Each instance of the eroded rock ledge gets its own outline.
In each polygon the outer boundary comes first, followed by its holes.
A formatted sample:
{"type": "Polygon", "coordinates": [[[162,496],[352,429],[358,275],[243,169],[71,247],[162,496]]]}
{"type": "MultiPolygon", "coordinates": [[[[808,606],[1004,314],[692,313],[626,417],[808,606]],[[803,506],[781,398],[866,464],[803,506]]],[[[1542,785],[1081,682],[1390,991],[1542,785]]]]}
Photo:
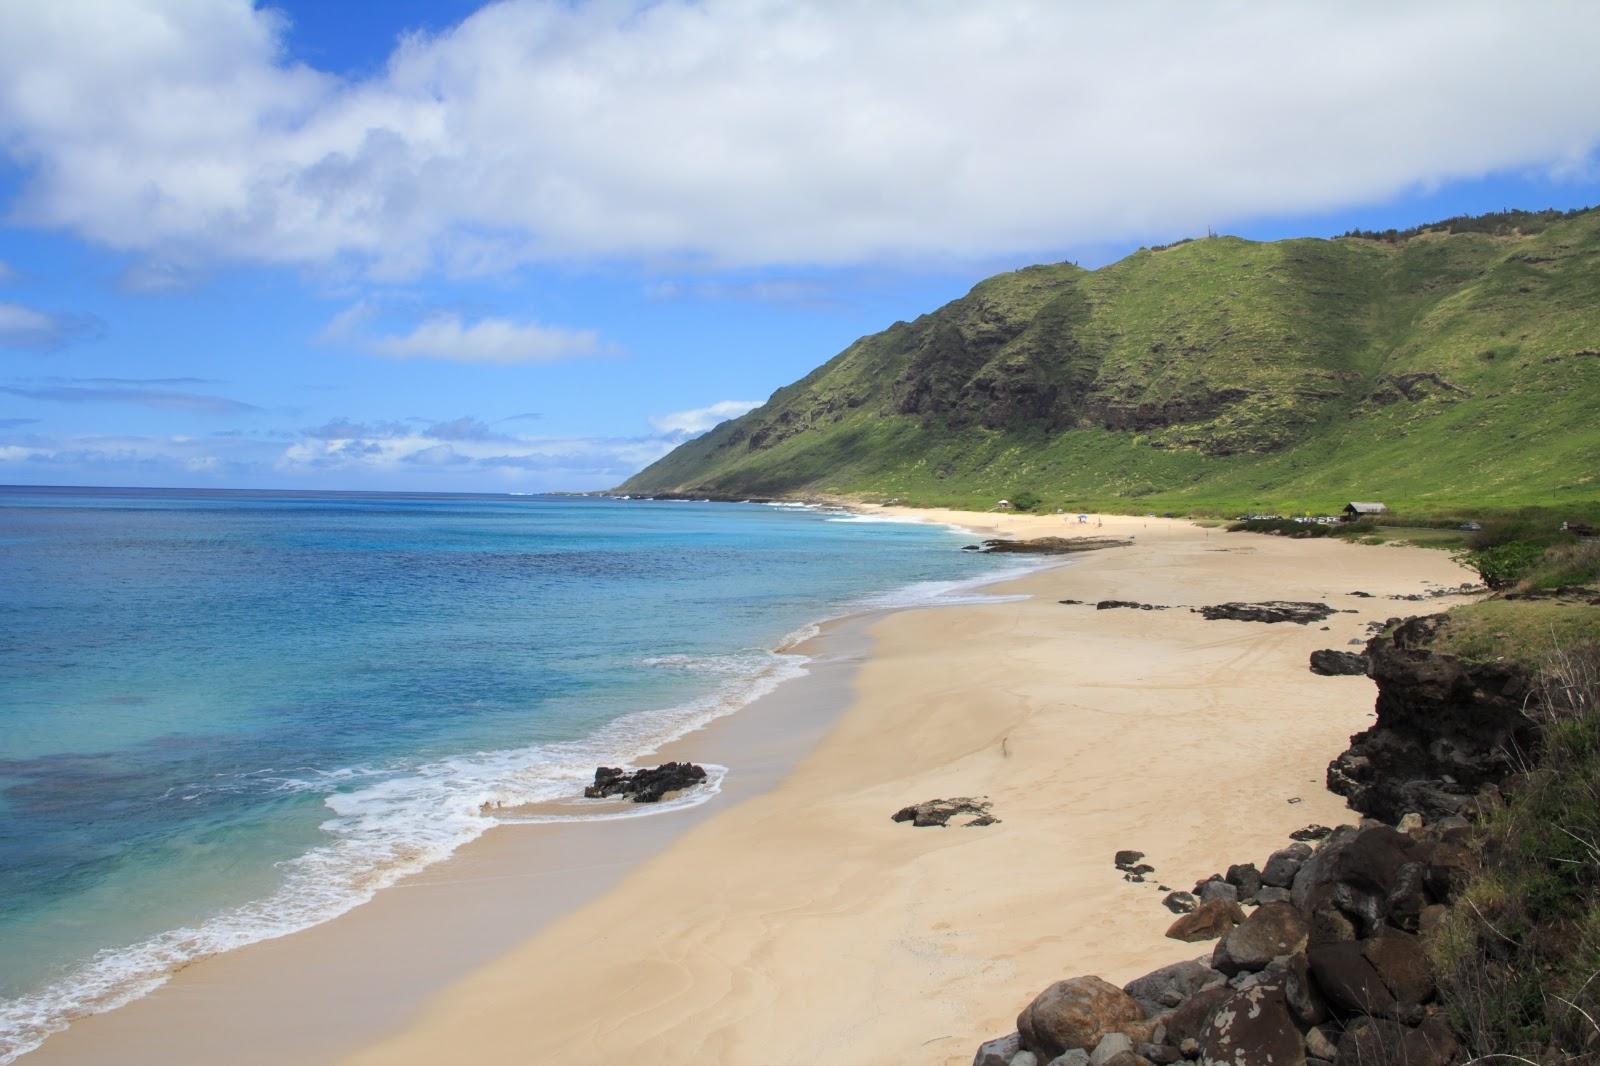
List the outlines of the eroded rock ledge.
{"type": "Polygon", "coordinates": [[[584,795],[588,798],[601,798],[626,796],[636,803],[657,803],[669,793],[691,787],[704,781],[707,775],[703,767],[692,763],[668,762],[653,768],[642,768],[632,772],[610,767],[597,767],[593,784],[585,788],[584,795]]]}

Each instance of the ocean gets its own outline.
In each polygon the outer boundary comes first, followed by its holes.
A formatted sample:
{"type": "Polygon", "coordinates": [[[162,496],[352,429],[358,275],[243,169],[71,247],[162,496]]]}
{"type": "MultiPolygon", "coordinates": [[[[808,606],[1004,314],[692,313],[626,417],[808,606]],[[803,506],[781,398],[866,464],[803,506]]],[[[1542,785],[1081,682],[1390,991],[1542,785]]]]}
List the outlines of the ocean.
{"type": "MultiPolygon", "coordinates": [[[[884,521],[818,507],[571,497],[0,488],[0,1063],[8,1062],[73,1017],[139,997],[188,961],[327,921],[512,816],[480,811],[576,795],[598,764],[623,764],[805,672],[805,657],[782,650],[824,619],[867,610],[983,598],[973,588],[1024,564],[955,550],[970,537],[944,527],[884,521]]],[[[707,786],[639,816],[706,801],[737,767],[712,767],[707,786]]]]}

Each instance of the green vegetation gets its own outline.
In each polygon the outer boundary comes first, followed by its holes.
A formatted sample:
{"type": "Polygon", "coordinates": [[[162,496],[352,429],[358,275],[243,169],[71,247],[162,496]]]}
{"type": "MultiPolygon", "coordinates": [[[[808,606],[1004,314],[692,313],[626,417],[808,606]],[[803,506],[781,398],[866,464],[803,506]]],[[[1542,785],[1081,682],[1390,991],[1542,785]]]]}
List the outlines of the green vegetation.
{"type": "Polygon", "coordinates": [[[1450,610],[1448,623],[1440,633],[1435,649],[1475,661],[1509,660],[1537,666],[1561,648],[1600,640],[1600,607],[1580,599],[1508,599],[1496,598],[1450,610]]]}
{"type": "Polygon", "coordinates": [[[1358,538],[1371,535],[1376,528],[1374,524],[1366,521],[1331,525],[1319,523],[1298,522],[1288,518],[1259,518],[1240,521],[1227,525],[1228,532],[1252,532],[1301,539],[1341,536],[1349,538],[1358,538]]]}
{"type": "Polygon", "coordinates": [[[1037,507],[1042,501],[1038,495],[1028,490],[1023,490],[1011,496],[1010,501],[1016,510],[1029,511],[1037,507]]]}
{"type": "Polygon", "coordinates": [[[1095,272],[1060,263],[997,275],[937,311],[860,340],[756,410],[688,443],[628,481],[620,491],[725,496],[830,495],[988,509],[1012,487],[1026,484],[1046,510],[1331,513],[1351,499],[1380,499],[1416,524],[1438,516],[1478,517],[1532,505],[1554,510],[1556,524],[1600,502],[1600,210],[1504,214],[1393,234],[1257,243],[1223,236],[1141,251],[1095,272]]]}
{"type": "Polygon", "coordinates": [[[1592,643],[1550,653],[1540,679],[1544,726],[1538,764],[1515,781],[1510,800],[1484,825],[1482,869],[1429,942],[1445,1003],[1473,1058],[1533,1062],[1590,1062],[1600,1034],[1600,874],[1600,644],[1592,643]]]}

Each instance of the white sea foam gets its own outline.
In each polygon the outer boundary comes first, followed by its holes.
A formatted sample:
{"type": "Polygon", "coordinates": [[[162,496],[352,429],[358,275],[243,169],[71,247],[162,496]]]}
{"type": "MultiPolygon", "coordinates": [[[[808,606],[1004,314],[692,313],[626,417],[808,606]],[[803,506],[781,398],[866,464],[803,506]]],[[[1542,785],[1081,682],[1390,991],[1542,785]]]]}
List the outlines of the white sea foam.
{"type": "Polygon", "coordinates": [[[159,987],[179,968],[201,958],[289,934],[332,919],[371,899],[378,891],[446,857],[493,826],[505,822],[614,819],[666,813],[705,803],[718,793],[728,768],[710,765],[705,783],[663,804],[567,815],[497,816],[481,813],[483,803],[513,807],[572,797],[591,780],[595,765],[634,759],[738,709],[806,671],[807,658],[798,655],[756,652],[717,657],[663,657],[656,663],[714,674],[724,678],[712,694],[674,707],[622,716],[581,740],[464,755],[419,765],[400,773],[368,766],[325,772],[305,768],[284,775],[278,789],[325,792],[330,816],[321,826],[329,841],[282,865],[283,884],[267,898],[226,910],[192,927],[170,930],[123,948],[103,950],[71,974],[38,992],[0,1002],[0,1066],[36,1047],[76,1017],[114,1009],[159,987]],[[345,792],[332,790],[352,782],[358,786],[345,792]]]}
{"type": "MultiPolygon", "coordinates": [[[[321,825],[329,841],[284,864],[281,888],[264,899],[226,910],[194,926],[170,930],[124,948],[104,950],[63,979],[35,993],[0,1002],[0,1066],[29,1051],[77,1017],[113,1009],[159,988],[174,971],[195,960],[318,925],[369,901],[378,891],[441,860],[497,824],[639,817],[685,809],[707,802],[719,792],[728,768],[708,765],[707,782],[664,804],[572,814],[484,815],[482,805],[516,807],[572,797],[591,780],[595,765],[631,761],[740,708],[807,671],[808,658],[784,651],[819,633],[819,621],[787,635],[774,653],[754,651],[714,656],[668,655],[643,660],[646,665],[719,677],[717,688],[705,697],[673,707],[622,716],[581,740],[464,755],[406,768],[357,766],[326,770],[304,767],[257,771],[278,779],[277,790],[322,793],[331,816],[321,825]]],[[[850,602],[841,614],[939,605],[1004,602],[1024,597],[983,594],[980,587],[1048,564],[1018,560],[980,577],[962,581],[924,582],[850,602]]],[[[842,513],[830,514],[828,521],[905,521],[842,513]]],[[[819,504],[777,502],[766,506],[816,512],[819,504]]],[[[220,789],[242,787],[240,782],[223,779],[205,786],[220,789]]]]}

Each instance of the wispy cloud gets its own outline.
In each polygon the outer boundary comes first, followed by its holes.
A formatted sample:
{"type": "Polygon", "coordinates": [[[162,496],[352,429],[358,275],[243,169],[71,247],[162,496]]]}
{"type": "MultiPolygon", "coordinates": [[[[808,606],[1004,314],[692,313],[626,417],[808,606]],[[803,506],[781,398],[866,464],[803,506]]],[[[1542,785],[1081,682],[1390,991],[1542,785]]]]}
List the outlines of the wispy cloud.
{"type": "Polygon", "coordinates": [[[144,407],[158,410],[205,414],[237,414],[258,412],[263,409],[255,405],[223,397],[170,390],[112,386],[94,387],[56,385],[34,387],[0,386],[0,393],[38,401],[71,404],[118,404],[144,407]]]}
{"type": "Polygon", "coordinates": [[[150,295],[184,291],[193,287],[204,277],[206,271],[194,265],[153,258],[139,261],[124,269],[116,278],[116,287],[124,292],[142,295],[150,295]]]}
{"type": "Polygon", "coordinates": [[[599,354],[602,348],[595,330],[559,327],[489,315],[470,322],[455,312],[435,310],[408,331],[385,333],[370,328],[380,311],[379,301],[364,298],[339,312],[318,332],[318,342],[351,346],[374,355],[396,359],[431,359],[469,363],[509,364],[552,361],[599,354]]]}
{"type": "Polygon", "coordinates": [[[599,349],[598,335],[592,330],[577,330],[490,317],[467,323],[457,314],[439,313],[428,316],[409,333],[372,337],[363,346],[374,354],[397,359],[427,358],[472,363],[502,363],[544,362],[596,354],[599,349]]]}
{"type": "Polygon", "coordinates": [[[9,264],[0,259],[0,285],[11,283],[18,279],[18,274],[9,264]]]}
{"type": "Polygon", "coordinates": [[[724,421],[740,416],[761,405],[762,401],[729,400],[715,403],[702,407],[650,417],[649,421],[653,427],[664,433],[688,436],[696,436],[709,430],[724,421]]]}
{"type": "Polygon", "coordinates": [[[18,428],[25,425],[37,424],[39,420],[31,418],[22,418],[0,418],[0,429],[11,429],[18,428]]]}
{"type": "Polygon", "coordinates": [[[644,291],[648,299],[661,302],[680,300],[727,301],[784,305],[811,308],[837,307],[842,303],[836,286],[818,279],[802,278],[769,278],[741,281],[691,280],[660,280],[647,285],[644,291]]]}
{"type": "Polygon", "coordinates": [[[81,314],[53,314],[15,303],[0,302],[0,347],[43,352],[56,350],[74,342],[93,338],[103,332],[103,323],[96,316],[81,314]]]}

